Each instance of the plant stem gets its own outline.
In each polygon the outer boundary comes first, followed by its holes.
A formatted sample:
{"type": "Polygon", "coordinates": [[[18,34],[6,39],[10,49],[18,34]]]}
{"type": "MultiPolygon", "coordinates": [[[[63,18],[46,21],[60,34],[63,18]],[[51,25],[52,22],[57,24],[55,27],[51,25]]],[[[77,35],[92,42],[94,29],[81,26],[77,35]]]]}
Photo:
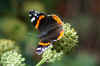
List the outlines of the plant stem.
{"type": "Polygon", "coordinates": [[[36,65],[36,66],[40,66],[47,61],[48,58],[44,58],[37,64],[36,65]]]}

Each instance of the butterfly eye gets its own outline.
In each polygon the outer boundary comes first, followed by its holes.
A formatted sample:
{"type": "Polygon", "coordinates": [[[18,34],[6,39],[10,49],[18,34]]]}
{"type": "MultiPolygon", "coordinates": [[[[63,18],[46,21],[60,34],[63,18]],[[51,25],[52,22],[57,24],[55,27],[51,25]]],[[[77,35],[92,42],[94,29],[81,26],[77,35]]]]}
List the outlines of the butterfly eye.
{"type": "Polygon", "coordinates": [[[35,18],[34,16],[31,20],[32,24],[34,20],[35,22],[35,18]]]}

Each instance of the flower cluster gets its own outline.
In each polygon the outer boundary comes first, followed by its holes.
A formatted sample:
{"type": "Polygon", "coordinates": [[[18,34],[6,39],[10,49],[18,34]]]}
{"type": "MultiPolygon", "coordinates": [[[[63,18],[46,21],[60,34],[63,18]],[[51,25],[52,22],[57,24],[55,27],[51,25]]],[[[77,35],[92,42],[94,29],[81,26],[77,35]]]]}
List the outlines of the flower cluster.
{"type": "Polygon", "coordinates": [[[23,58],[22,59],[22,55],[17,53],[17,52],[13,50],[14,51],[10,50],[12,51],[8,51],[2,54],[0,64],[1,62],[2,66],[27,66],[22,62],[26,60],[23,58]]]}

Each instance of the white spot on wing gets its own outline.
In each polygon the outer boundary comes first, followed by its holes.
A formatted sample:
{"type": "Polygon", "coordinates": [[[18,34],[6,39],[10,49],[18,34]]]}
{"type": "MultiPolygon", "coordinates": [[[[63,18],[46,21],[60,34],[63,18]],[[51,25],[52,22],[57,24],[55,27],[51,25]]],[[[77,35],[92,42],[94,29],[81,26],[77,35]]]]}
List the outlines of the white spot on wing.
{"type": "Polygon", "coordinates": [[[41,48],[37,48],[36,50],[41,50],[41,48]]]}
{"type": "Polygon", "coordinates": [[[45,50],[45,48],[42,48],[43,53],[45,50]]]}
{"type": "Polygon", "coordinates": [[[35,17],[34,16],[31,20],[31,22],[35,21],[35,17]]]}

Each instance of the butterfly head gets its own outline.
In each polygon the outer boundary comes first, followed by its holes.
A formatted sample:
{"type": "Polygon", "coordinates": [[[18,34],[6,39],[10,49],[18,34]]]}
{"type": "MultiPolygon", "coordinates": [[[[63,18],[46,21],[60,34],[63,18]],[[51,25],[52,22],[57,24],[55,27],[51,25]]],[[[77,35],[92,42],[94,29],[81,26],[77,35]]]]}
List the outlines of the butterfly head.
{"type": "Polygon", "coordinates": [[[29,10],[29,15],[30,21],[31,23],[35,22],[38,18],[40,13],[36,11],[32,10],[30,12],[29,10]]]}

